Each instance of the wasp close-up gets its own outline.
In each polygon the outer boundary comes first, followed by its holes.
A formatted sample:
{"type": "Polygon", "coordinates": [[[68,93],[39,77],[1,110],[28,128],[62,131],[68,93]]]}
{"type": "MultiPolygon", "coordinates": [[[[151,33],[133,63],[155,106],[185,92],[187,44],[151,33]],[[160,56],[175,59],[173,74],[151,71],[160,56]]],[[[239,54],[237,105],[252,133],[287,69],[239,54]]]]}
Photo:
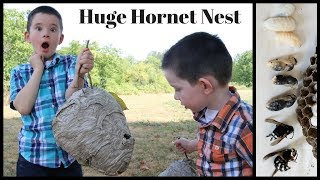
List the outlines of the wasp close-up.
{"type": "Polygon", "coordinates": [[[292,137],[289,139],[292,139],[294,134],[294,130],[293,126],[288,125],[277,121],[273,119],[268,118],[264,120],[267,122],[272,123],[276,125],[276,128],[273,130],[274,131],[265,137],[271,137],[270,141],[274,140],[271,144],[272,146],[277,144],[282,140],[288,136],[288,135],[292,133],[292,137]]]}
{"type": "Polygon", "coordinates": [[[298,84],[298,80],[294,77],[290,75],[277,75],[272,78],[272,83],[276,85],[282,85],[292,87],[294,87],[298,84]]]}
{"type": "Polygon", "coordinates": [[[297,59],[292,55],[288,55],[290,56],[285,56],[272,59],[267,62],[267,66],[276,71],[291,71],[297,63],[297,59]]]}
{"type": "Polygon", "coordinates": [[[288,162],[293,161],[295,162],[297,158],[298,155],[296,149],[292,148],[288,148],[290,149],[285,149],[273,152],[270,153],[263,157],[265,158],[262,159],[266,160],[271,157],[275,155],[277,155],[275,159],[274,158],[274,163],[275,169],[272,175],[273,177],[279,169],[281,171],[286,171],[290,169],[291,167],[288,166],[288,162]]]}
{"type": "Polygon", "coordinates": [[[282,110],[282,109],[291,107],[295,102],[297,98],[298,97],[294,94],[292,93],[290,94],[286,94],[280,95],[276,97],[274,97],[267,102],[266,107],[268,109],[271,111],[277,111],[282,110]]]}

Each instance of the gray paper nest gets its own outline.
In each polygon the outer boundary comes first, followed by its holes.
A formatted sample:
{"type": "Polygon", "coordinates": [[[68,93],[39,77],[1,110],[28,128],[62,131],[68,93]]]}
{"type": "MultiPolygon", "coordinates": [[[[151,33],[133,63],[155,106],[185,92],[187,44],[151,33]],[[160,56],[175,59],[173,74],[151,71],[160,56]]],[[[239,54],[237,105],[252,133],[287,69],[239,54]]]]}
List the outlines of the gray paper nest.
{"type": "Polygon", "coordinates": [[[198,176],[196,170],[196,165],[193,160],[189,159],[185,159],[181,160],[177,160],[170,164],[170,166],[165,170],[158,175],[159,176],[183,176],[187,177],[198,176]]]}
{"type": "Polygon", "coordinates": [[[54,134],[57,144],[76,159],[80,164],[90,166],[95,168],[106,175],[117,175],[122,173],[128,168],[132,155],[135,141],[131,134],[126,122],[125,116],[121,107],[110,93],[100,88],[95,87],[93,88],[84,88],[75,92],[65,103],[64,105],[60,107],[52,124],[54,134]]]}

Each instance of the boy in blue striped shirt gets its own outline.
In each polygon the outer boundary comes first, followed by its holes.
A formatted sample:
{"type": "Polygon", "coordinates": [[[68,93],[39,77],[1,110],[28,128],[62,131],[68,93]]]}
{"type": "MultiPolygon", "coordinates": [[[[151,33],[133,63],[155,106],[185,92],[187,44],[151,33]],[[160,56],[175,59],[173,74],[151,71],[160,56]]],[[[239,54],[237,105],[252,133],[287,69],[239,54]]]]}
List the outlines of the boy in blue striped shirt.
{"type": "Polygon", "coordinates": [[[20,113],[23,124],[18,135],[19,147],[19,155],[17,163],[17,176],[83,176],[81,166],[75,159],[56,144],[51,124],[59,107],[76,91],[89,85],[83,76],[94,67],[94,59],[93,55],[89,49],[85,48],[76,56],[69,55],[63,56],[56,53],[57,46],[61,44],[64,38],[62,20],[60,13],[50,6],[40,6],[29,12],[27,24],[27,30],[24,35],[27,42],[31,43],[34,52],[29,58],[29,63],[21,64],[12,69],[11,73],[10,88],[10,107],[20,113]]]}

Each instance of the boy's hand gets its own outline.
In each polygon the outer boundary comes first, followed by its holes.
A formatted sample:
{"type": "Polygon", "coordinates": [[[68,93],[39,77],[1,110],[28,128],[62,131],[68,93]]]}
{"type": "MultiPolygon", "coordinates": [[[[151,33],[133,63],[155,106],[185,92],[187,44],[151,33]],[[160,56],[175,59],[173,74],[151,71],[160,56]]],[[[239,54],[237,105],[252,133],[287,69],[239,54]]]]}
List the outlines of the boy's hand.
{"type": "Polygon", "coordinates": [[[38,69],[43,70],[44,68],[44,56],[40,55],[41,54],[34,53],[29,59],[29,61],[34,70],[40,70],[38,69]]]}
{"type": "Polygon", "coordinates": [[[89,48],[84,48],[78,56],[77,58],[76,67],[76,74],[80,77],[84,77],[85,73],[89,73],[87,72],[91,71],[94,66],[94,57],[89,48]]]}
{"type": "Polygon", "coordinates": [[[176,140],[175,139],[174,143],[176,147],[176,148],[179,152],[186,153],[190,153],[194,151],[194,148],[192,142],[189,140],[184,138],[180,138],[176,140]]]}

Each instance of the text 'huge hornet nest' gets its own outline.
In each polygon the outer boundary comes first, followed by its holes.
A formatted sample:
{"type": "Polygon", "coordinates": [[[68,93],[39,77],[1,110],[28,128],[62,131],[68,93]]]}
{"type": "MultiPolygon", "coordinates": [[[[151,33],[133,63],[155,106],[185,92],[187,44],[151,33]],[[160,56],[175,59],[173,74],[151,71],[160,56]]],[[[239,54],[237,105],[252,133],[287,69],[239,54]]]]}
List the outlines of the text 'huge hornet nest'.
{"type": "Polygon", "coordinates": [[[116,175],[120,174],[126,170],[131,160],[135,141],[129,130],[123,110],[120,105],[112,95],[106,91],[100,88],[95,87],[93,88],[84,88],[73,93],[73,95],[66,101],[64,105],[60,107],[52,124],[54,135],[58,146],[59,146],[71,155],[81,164],[93,167],[106,175],[116,175]]]}
{"type": "Polygon", "coordinates": [[[302,128],[303,135],[306,137],[306,140],[313,148],[312,152],[314,157],[317,158],[317,51],[314,56],[310,57],[310,65],[306,70],[302,82],[302,86],[300,89],[300,95],[297,99],[298,106],[296,110],[298,120],[302,128]]]}

